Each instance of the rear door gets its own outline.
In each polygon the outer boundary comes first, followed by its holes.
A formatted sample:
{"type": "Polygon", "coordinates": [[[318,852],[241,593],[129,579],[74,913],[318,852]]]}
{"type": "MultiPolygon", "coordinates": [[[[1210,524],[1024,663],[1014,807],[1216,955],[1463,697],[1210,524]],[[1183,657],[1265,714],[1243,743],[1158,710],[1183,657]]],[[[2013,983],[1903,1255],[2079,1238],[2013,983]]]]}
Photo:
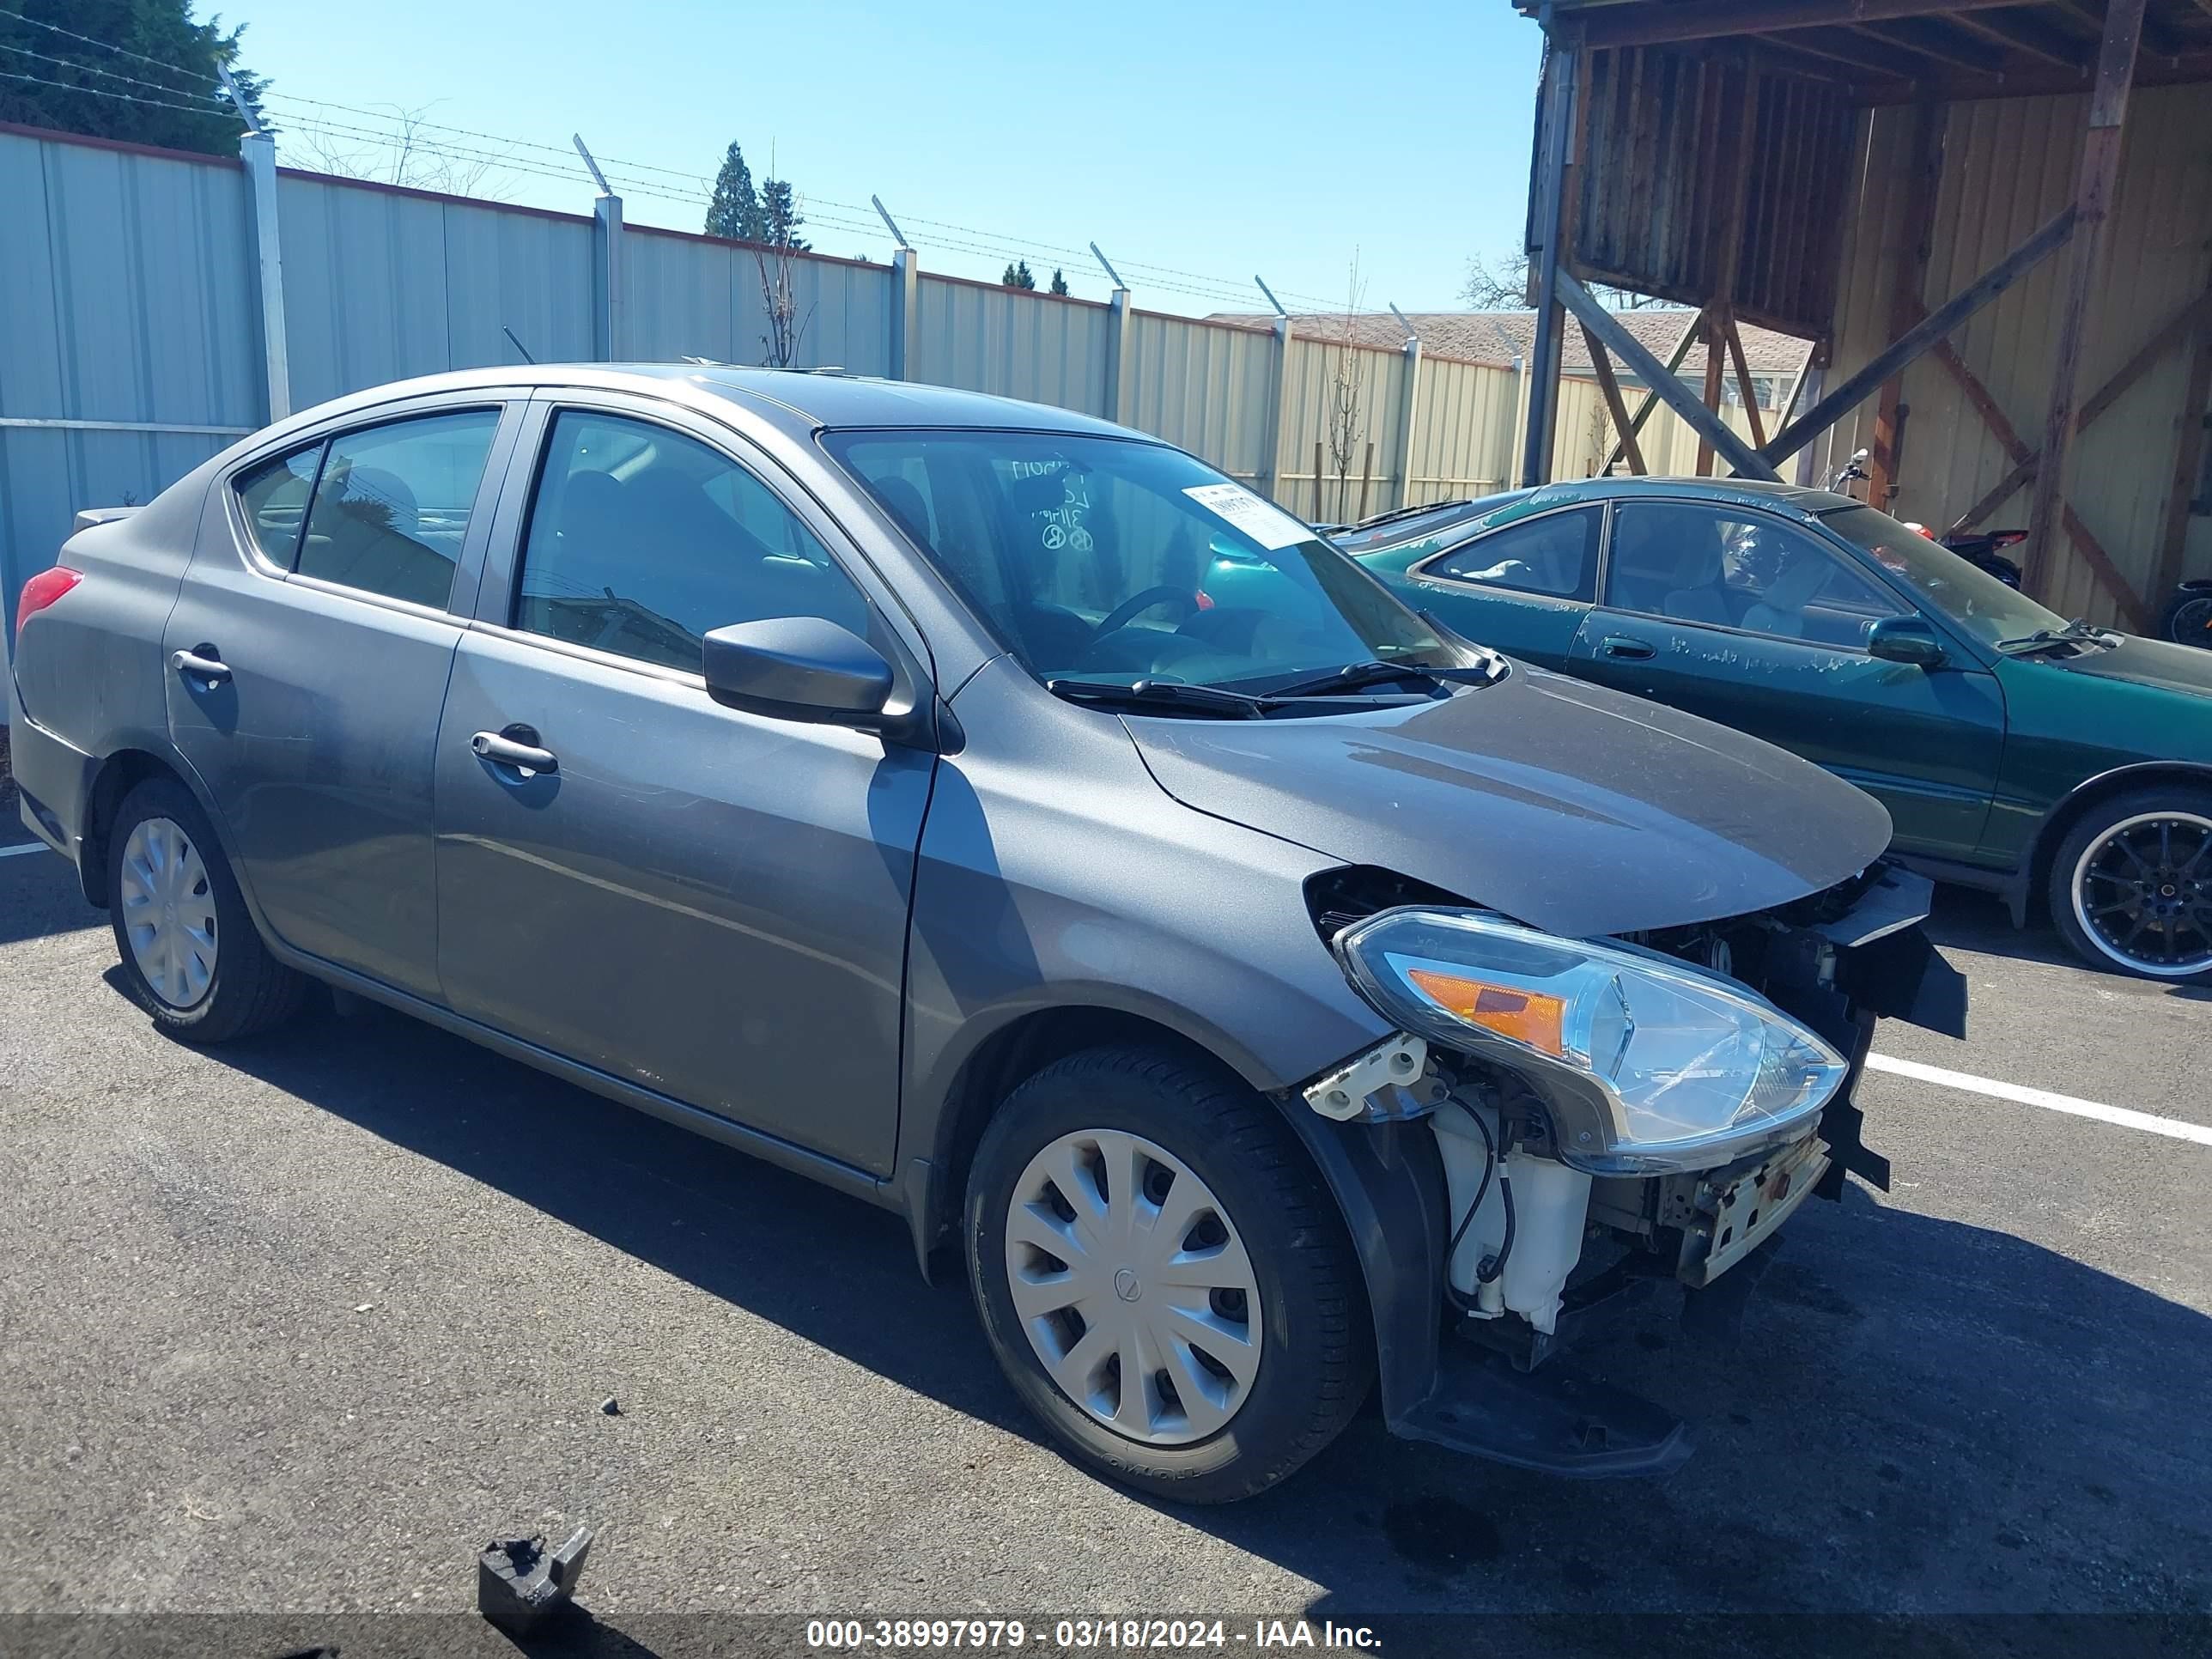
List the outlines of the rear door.
{"type": "Polygon", "coordinates": [[[473,625],[457,653],[436,752],[441,977],[456,1010],[575,1061],[882,1176],[890,1172],[895,1138],[906,930],[915,856],[936,757],[848,728],[768,719],[714,704],[700,673],[702,635],[714,628],[777,616],[820,616],[924,662],[919,641],[841,532],[788,476],[725,428],[655,402],[606,395],[551,400],[534,407],[507,500],[473,625]],[[550,769],[522,769],[476,753],[478,733],[549,751],[550,769]]]}
{"type": "Polygon", "coordinates": [[[524,404],[495,393],[410,401],[380,409],[327,437],[254,460],[220,484],[163,637],[168,721],[176,746],[204,781],[229,832],[240,876],[273,931],[292,947],[427,998],[437,996],[431,797],[434,748],[445,684],[463,624],[450,607],[471,604],[504,451],[524,404]]]}
{"type": "Polygon", "coordinates": [[[1701,715],[1788,748],[1873,793],[1889,809],[1900,848],[1936,857],[1966,857],[1977,847],[1992,796],[2003,737],[2003,700],[1994,677],[1962,656],[1934,671],[1869,657],[1863,641],[1876,619],[1911,614],[1907,603],[1822,538],[1785,520],[1750,508],[1689,501],[1637,501],[1615,503],[1601,604],[1583,618],[1572,646],[1572,672],[1701,715]]]}
{"type": "Polygon", "coordinates": [[[1528,661],[1555,669],[1565,668],[1582,618],[1595,597],[1605,507],[1593,504],[1561,508],[1519,520],[1436,553],[1413,565],[1399,585],[1401,597],[1470,639],[1528,661]]]}

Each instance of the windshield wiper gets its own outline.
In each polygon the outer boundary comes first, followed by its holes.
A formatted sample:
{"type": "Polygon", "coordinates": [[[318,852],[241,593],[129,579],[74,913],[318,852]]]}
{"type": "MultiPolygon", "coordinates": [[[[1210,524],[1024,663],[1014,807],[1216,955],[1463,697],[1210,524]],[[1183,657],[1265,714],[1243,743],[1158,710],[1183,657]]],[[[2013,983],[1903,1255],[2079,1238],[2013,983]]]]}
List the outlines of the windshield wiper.
{"type": "Polygon", "coordinates": [[[1352,692],[1398,680],[1419,679],[1433,684],[1486,685],[1503,677],[1503,660],[1493,658],[1487,663],[1474,667],[1438,667],[1374,660],[1350,664],[1270,689],[1265,695],[1273,701],[1352,692]]]}
{"type": "Polygon", "coordinates": [[[2062,629],[2040,629],[2028,635],[1998,641],[1994,648],[2009,654],[2027,654],[2061,647],[2081,646],[2109,648],[2118,646],[2122,636],[2111,630],[2096,628],[2081,617],[2069,620],[2062,629]]]}
{"type": "Polygon", "coordinates": [[[1178,708],[1232,718],[1261,718],[1273,706],[1269,699],[1197,684],[1147,679],[1122,684],[1055,678],[1046,682],[1047,690],[1069,702],[1178,708]]]}
{"type": "Polygon", "coordinates": [[[1340,530],[1365,531],[1409,519],[1466,507],[1471,504],[1471,498],[1419,503],[1383,512],[1362,520],[1351,526],[1336,527],[1340,530]]]}

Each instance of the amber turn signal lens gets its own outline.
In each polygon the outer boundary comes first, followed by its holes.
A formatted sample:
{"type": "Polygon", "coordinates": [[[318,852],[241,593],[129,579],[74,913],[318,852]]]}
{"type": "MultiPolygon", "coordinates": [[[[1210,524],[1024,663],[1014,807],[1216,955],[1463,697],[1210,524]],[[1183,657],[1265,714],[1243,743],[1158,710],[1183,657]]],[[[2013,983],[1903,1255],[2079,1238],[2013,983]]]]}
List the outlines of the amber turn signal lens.
{"type": "Polygon", "coordinates": [[[1456,1017],[1554,1056],[1564,1056],[1563,1022],[1566,1006],[1565,999],[1424,969],[1407,969],[1407,977],[1430,998],[1456,1017]]]}

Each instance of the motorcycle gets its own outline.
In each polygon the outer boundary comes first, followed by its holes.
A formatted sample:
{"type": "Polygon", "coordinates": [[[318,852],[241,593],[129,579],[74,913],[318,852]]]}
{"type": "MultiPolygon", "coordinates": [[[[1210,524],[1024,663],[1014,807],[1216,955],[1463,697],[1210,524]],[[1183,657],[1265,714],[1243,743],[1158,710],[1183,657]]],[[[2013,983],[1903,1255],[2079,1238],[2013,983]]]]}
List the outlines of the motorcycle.
{"type": "Polygon", "coordinates": [[[2182,582],[2161,612],[2157,632],[2159,637],[2185,645],[2212,650],[2212,580],[2198,579],[2182,582]]]}
{"type": "MultiPolygon", "coordinates": [[[[2016,590],[2021,586],[2022,573],[2019,565],[1996,550],[2025,542],[2029,533],[2024,529],[1954,532],[1942,537],[1922,523],[1905,521],[1907,528],[1940,544],[1966,561],[2016,590]]],[[[1862,448],[1832,475],[1827,488],[1834,494],[1849,495],[1848,483],[1869,477],[1865,467],[1871,451],[1862,448]]],[[[2212,631],[2212,612],[2208,612],[2203,626],[2212,631]]]]}

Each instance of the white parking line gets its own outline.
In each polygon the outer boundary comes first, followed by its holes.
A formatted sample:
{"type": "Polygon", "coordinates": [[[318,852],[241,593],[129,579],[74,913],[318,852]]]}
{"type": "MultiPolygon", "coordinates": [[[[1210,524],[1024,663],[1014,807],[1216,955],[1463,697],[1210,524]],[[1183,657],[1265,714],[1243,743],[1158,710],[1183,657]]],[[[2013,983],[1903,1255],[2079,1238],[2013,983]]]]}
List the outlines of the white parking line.
{"type": "Polygon", "coordinates": [[[0,857],[9,857],[52,850],[43,843],[35,842],[30,843],[0,847],[0,857]]]}
{"type": "Polygon", "coordinates": [[[2212,1126],[2196,1124],[1907,1060],[1869,1054],[1866,1065],[1870,1068],[1946,1087],[1965,1091],[2212,1146],[2212,1126]]]}

